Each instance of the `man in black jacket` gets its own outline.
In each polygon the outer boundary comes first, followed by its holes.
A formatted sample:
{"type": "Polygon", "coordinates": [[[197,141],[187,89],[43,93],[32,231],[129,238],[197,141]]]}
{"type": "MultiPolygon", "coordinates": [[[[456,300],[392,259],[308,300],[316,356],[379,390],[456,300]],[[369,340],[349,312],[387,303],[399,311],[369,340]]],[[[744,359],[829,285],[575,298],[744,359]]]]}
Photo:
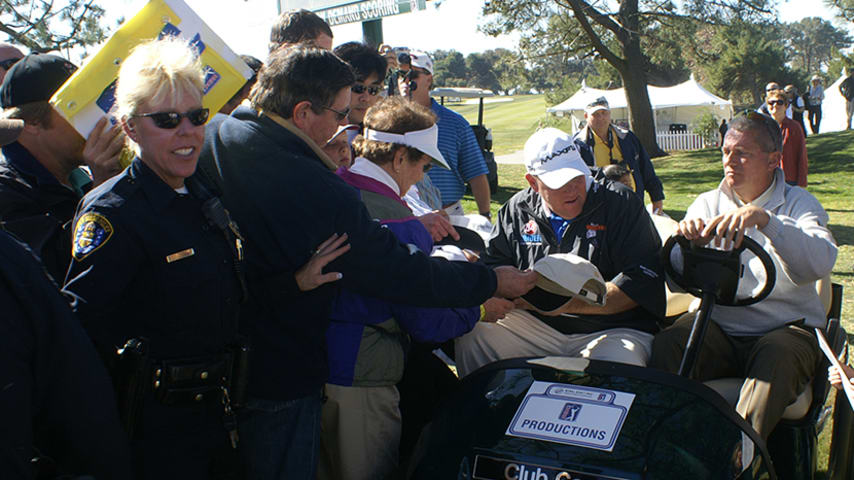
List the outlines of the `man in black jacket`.
{"type": "Polygon", "coordinates": [[[120,171],[118,160],[124,141],[124,135],[118,126],[107,127],[107,118],[101,119],[86,141],[47,101],[75,71],[77,67],[60,57],[52,55],[30,54],[18,61],[7,73],[0,88],[0,101],[5,118],[23,120],[24,126],[16,141],[3,146],[0,162],[0,225],[25,242],[37,254],[48,271],[56,281],[62,282],[70,262],[71,248],[69,225],[78,202],[84,193],[120,171]],[[92,178],[79,167],[83,165],[89,166],[92,178]]]}
{"type": "Polygon", "coordinates": [[[36,477],[35,470],[52,478],[62,475],[90,475],[100,479],[130,478],[130,456],[127,438],[120,425],[111,383],[100,357],[67,303],[26,248],[4,232],[0,232],[0,303],[4,306],[0,319],[0,425],[0,479],[27,479],[36,477]]]}
{"type": "Polygon", "coordinates": [[[247,240],[247,275],[251,297],[241,313],[241,326],[250,334],[252,349],[248,403],[240,417],[241,450],[251,478],[313,479],[317,459],[321,389],[328,376],[325,331],[338,284],[358,293],[418,306],[462,307],[479,305],[492,295],[515,298],[532,288],[536,276],[513,268],[490,270],[485,266],[433,259],[414,247],[400,244],[394,235],[370,217],[355,191],[331,171],[335,167],[319,147],[346,119],[354,77],[349,67],[331,52],[315,48],[295,47],[273,51],[251,97],[252,108],[238,107],[231,116],[209,126],[199,168],[219,185],[224,201],[247,240]],[[340,281],[303,293],[295,283],[293,273],[312,257],[314,247],[335,233],[348,234],[351,250],[328,266],[344,276],[340,281]]]}
{"type": "MultiPolygon", "coordinates": [[[[546,255],[557,253],[572,253],[586,259],[598,268],[606,282],[607,291],[604,306],[592,305],[575,298],[551,312],[512,310],[494,324],[480,323],[468,334],[456,340],[456,358],[460,374],[464,375],[487,363],[505,358],[548,355],[579,356],[642,365],[648,361],[653,334],[658,331],[657,320],[664,317],[665,306],[663,277],[658,257],[661,243],[652,223],[636,195],[620,183],[594,181],[571,136],[552,127],[535,132],[525,144],[526,178],[531,187],[516,194],[499,210],[497,222],[483,258],[487,265],[512,265],[524,270],[546,255]]],[[[499,301],[492,299],[484,307],[487,312],[494,311],[499,301]]],[[[517,306],[527,310],[535,310],[526,302],[517,299],[517,306]]]]}

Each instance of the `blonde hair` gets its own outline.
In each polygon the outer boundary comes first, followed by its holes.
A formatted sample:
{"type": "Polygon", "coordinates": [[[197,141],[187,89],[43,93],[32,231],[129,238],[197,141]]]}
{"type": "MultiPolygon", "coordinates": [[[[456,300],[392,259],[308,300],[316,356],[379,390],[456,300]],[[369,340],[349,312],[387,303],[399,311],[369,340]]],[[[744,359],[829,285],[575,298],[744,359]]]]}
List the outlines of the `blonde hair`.
{"type": "Polygon", "coordinates": [[[170,100],[175,104],[179,103],[185,94],[197,95],[198,99],[202,99],[204,84],[204,77],[201,63],[194,49],[184,40],[174,37],[166,37],[162,39],[149,41],[136,46],[120,67],[116,91],[117,112],[119,117],[129,117],[137,113],[142,103],[159,104],[166,100],[170,100]]]}

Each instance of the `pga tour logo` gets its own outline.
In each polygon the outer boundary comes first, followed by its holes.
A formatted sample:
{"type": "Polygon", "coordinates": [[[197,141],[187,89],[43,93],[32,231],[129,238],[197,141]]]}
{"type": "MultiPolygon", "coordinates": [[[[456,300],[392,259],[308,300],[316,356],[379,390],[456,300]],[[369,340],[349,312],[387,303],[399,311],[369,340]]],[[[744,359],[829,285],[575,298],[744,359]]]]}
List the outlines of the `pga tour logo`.
{"type": "Polygon", "coordinates": [[[567,402],[564,406],[558,418],[563,421],[574,422],[576,421],[580,412],[582,408],[582,404],[571,403],[567,402]]]}

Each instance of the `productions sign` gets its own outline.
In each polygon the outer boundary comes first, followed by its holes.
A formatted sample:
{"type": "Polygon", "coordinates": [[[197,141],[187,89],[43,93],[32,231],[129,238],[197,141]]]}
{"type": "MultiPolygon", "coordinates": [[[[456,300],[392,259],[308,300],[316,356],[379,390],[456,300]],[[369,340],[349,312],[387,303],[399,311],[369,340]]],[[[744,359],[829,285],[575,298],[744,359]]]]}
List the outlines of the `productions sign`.
{"type": "Polygon", "coordinates": [[[396,15],[426,9],[425,0],[368,0],[346,3],[346,0],[335,0],[331,1],[319,0],[308,0],[298,1],[280,0],[280,11],[298,8],[304,8],[315,12],[331,26],[375,20],[383,17],[396,15]]]}

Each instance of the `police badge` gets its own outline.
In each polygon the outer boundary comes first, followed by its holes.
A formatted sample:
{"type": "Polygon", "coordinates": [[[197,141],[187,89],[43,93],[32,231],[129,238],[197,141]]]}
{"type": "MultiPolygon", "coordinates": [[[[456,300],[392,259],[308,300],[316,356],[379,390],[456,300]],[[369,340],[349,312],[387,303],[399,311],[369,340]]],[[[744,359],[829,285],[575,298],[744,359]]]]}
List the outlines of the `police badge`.
{"type": "Polygon", "coordinates": [[[83,259],[108,241],[113,232],[113,228],[109,221],[103,216],[99,214],[90,212],[85,214],[79,218],[76,224],[74,234],[74,241],[72,249],[73,258],[79,261],[83,259]]]}

